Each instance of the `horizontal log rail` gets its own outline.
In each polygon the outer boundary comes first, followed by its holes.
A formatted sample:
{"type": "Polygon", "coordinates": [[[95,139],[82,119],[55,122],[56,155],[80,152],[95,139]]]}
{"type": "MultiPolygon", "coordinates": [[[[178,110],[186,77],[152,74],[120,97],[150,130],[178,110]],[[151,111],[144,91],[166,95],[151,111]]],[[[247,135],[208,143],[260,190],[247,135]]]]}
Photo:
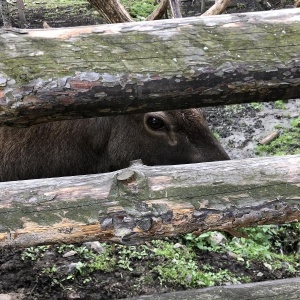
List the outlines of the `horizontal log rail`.
{"type": "Polygon", "coordinates": [[[123,23],[82,27],[32,30],[0,30],[0,125],[25,126],[41,122],[65,119],[151,111],[259,101],[274,101],[280,99],[300,98],[300,9],[287,9],[274,11],[154,21],[123,23]]]}
{"type": "Polygon", "coordinates": [[[110,173],[68,177],[9,182],[0,182],[0,247],[9,246],[27,246],[41,244],[67,242],[81,242],[96,239],[124,243],[135,243],[150,239],[176,235],[189,232],[215,230],[233,230],[240,227],[262,224],[275,224],[300,220],[300,155],[262,158],[184,165],[148,167],[135,162],[127,169],[110,173]]]}
{"type": "Polygon", "coordinates": [[[258,300],[256,299],[265,300],[281,300],[285,299],[294,300],[298,300],[300,293],[300,278],[284,279],[251,283],[234,285],[221,286],[198,289],[193,289],[185,291],[174,292],[162,294],[147,295],[130,298],[130,300],[168,300],[172,299],[191,300],[199,300],[203,299],[208,300],[214,300],[218,299],[227,300],[258,300]]]}

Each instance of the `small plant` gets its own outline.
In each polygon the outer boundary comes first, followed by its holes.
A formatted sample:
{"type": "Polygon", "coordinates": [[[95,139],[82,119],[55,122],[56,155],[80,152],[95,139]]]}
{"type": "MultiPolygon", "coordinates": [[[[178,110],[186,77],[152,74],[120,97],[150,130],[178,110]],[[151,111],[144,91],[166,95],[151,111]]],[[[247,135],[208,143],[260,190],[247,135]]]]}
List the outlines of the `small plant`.
{"type": "Polygon", "coordinates": [[[119,258],[118,256],[117,264],[120,268],[130,270],[128,271],[133,271],[133,269],[131,266],[133,260],[140,260],[145,257],[149,256],[149,249],[146,245],[142,245],[138,250],[136,246],[125,246],[119,245],[117,249],[119,258]]]}
{"type": "Polygon", "coordinates": [[[88,263],[87,266],[89,268],[89,272],[99,271],[108,272],[112,271],[114,268],[116,264],[116,260],[115,258],[111,256],[111,248],[109,247],[104,251],[100,254],[101,255],[93,253],[90,258],[88,263]]]}
{"type": "Polygon", "coordinates": [[[43,246],[30,247],[26,248],[22,253],[21,256],[22,260],[28,259],[32,261],[34,261],[43,256],[44,252],[48,249],[48,246],[47,246],[41,245],[43,246]]]}
{"type": "Polygon", "coordinates": [[[126,270],[133,271],[133,268],[129,265],[131,265],[131,262],[128,257],[120,257],[118,260],[118,261],[117,265],[121,268],[126,270]]]}
{"type": "Polygon", "coordinates": [[[246,8],[246,5],[243,3],[239,3],[239,1],[236,5],[238,9],[242,9],[246,8]]]}
{"type": "Polygon", "coordinates": [[[263,104],[259,102],[253,102],[248,105],[257,111],[261,111],[263,108],[263,104]]]}
{"type": "Polygon", "coordinates": [[[218,132],[214,131],[213,133],[214,137],[218,140],[220,140],[220,136],[218,132]]]}
{"type": "Polygon", "coordinates": [[[55,273],[56,275],[57,269],[57,268],[54,264],[52,267],[48,267],[43,269],[42,273],[45,273],[51,276],[52,277],[55,273]]]}
{"type": "Polygon", "coordinates": [[[56,251],[59,253],[64,253],[62,252],[73,250],[75,247],[75,245],[69,244],[63,244],[59,245],[56,249],[56,251]]]}
{"type": "Polygon", "coordinates": [[[274,108],[279,109],[286,109],[285,103],[281,100],[278,100],[274,102],[274,108]]]}
{"type": "MultiPolygon", "coordinates": [[[[276,252],[276,247],[274,250],[274,238],[276,238],[281,230],[279,226],[266,225],[250,228],[245,228],[240,230],[249,237],[246,238],[242,237],[241,238],[233,237],[229,242],[225,244],[225,248],[229,251],[234,253],[238,256],[237,259],[245,262],[249,267],[249,262],[253,260],[259,260],[263,262],[269,266],[273,270],[279,268],[288,270],[290,273],[296,270],[293,266],[299,266],[299,257],[292,255],[285,255],[280,251],[276,252]]],[[[298,238],[299,235],[296,232],[295,234],[298,238]]]]}
{"type": "Polygon", "coordinates": [[[184,237],[184,238],[188,245],[194,246],[201,250],[208,251],[220,252],[220,251],[224,250],[222,246],[218,245],[215,244],[211,238],[214,234],[214,232],[212,231],[210,232],[206,232],[197,236],[192,235],[194,234],[186,234],[184,237]]]}
{"type": "Polygon", "coordinates": [[[78,263],[77,261],[76,268],[76,269],[80,275],[84,275],[86,273],[87,265],[86,263],[82,263],[80,260],[78,263]]]}

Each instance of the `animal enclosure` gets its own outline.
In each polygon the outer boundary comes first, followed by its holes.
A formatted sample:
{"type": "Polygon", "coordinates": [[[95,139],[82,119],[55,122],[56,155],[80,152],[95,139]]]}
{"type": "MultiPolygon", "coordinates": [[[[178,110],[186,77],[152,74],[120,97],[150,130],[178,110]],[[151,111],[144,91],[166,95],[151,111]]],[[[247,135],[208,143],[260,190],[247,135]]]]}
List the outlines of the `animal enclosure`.
{"type": "MultiPolygon", "coordinates": [[[[202,18],[192,18],[133,24],[117,24],[64,29],[26,30],[1,30],[0,39],[5,46],[1,59],[0,123],[12,126],[23,126],[56,120],[153,111],[159,109],[175,109],[198,106],[225,104],[265,100],[270,101],[300,97],[299,60],[300,46],[297,42],[300,16],[299,9],[202,18]]],[[[290,157],[258,159],[212,163],[184,167],[147,167],[133,165],[128,171],[71,178],[58,178],[18,182],[1,183],[1,222],[0,245],[20,245],[24,246],[61,241],[72,242],[97,238],[124,242],[199,230],[231,228],[253,224],[272,223],[298,220],[299,213],[299,155],[290,157]],[[52,213],[63,206],[65,211],[63,216],[52,213]],[[209,181],[201,175],[209,173],[209,181]],[[189,195],[189,200],[185,201],[185,195],[189,195]],[[193,171],[194,177],[188,178],[193,171]]]]}
{"type": "MultiPolygon", "coordinates": [[[[88,42],[90,35],[85,33],[78,34],[78,28],[64,31],[58,30],[23,31],[19,33],[9,31],[3,32],[2,41],[12,41],[11,47],[0,60],[2,124],[22,126],[53,120],[111,114],[150,111],[158,109],[212,105],[220,103],[238,103],[242,101],[272,100],[299,97],[299,50],[295,33],[299,28],[299,12],[293,10],[289,16],[284,12],[244,15],[228,19],[218,27],[219,16],[205,20],[201,23],[207,30],[207,35],[199,35],[192,20],[188,21],[149,23],[146,28],[129,25],[106,27],[97,26],[92,34],[94,43],[88,42]],[[158,62],[164,51],[150,51],[148,61],[153,60],[155,68],[149,70],[151,63],[139,63],[137,70],[132,68],[132,57],[137,55],[142,62],[149,53],[130,48],[128,41],[133,39],[136,32],[144,34],[150,28],[155,28],[154,24],[165,27],[165,34],[156,36],[152,41],[155,49],[160,43],[165,46],[165,56],[158,62]],[[211,40],[209,30],[236,30],[236,38],[243,32],[249,32],[247,45],[253,45],[253,40],[258,39],[253,48],[258,58],[240,61],[239,55],[247,50],[233,40],[224,48],[214,39],[217,49],[210,51],[211,40]],[[189,40],[189,51],[175,52],[171,45],[176,42],[187,45],[189,40]],[[79,54],[81,50],[96,45],[102,50],[94,49],[94,56],[79,54]],[[192,33],[181,41],[174,32],[188,32],[190,28],[192,33]],[[7,61],[16,63],[15,67],[16,73],[3,67],[7,61]],[[168,26],[175,26],[169,44],[167,38],[168,26]],[[280,37],[271,51],[269,42],[280,33],[280,37]],[[229,63],[222,61],[220,50],[225,52],[229,63]],[[100,52],[112,54],[104,59],[98,57],[100,52]],[[124,65],[118,69],[114,66],[119,62],[124,65]],[[108,61],[113,69],[105,69],[108,61]],[[40,35],[49,37],[40,42],[40,35]],[[108,39],[113,46],[107,48],[108,39]],[[255,24],[260,24],[253,34],[255,24]],[[24,60],[23,49],[28,55],[24,60]],[[217,59],[212,61],[214,54],[217,59]]],[[[24,246],[62,242],[78,242],[97,239],[126,243],[130,243],[197,230],[201,232],[212,229],[228,230],[249,225],[287,222],[299,220],[299,156],[265,158],[165,167],[146,167],[135,161],[129,169],[106,174],[0,183],[0,246],[24,246]]],[[[299,288],[299,279],[287,281],[221,289],[224,298],[233,299],[233,294],[240,294],[244,287],[246,296],[256,299],[263,289],[265,297],[274,299],[280,288],[284,298],[297,299],[299,288]]],[[[203,291],[202,296],[215,295],[211,291],[203,291]]],[[[159,296],[155,299],[163,299],[164,295],[159,296]]]]}

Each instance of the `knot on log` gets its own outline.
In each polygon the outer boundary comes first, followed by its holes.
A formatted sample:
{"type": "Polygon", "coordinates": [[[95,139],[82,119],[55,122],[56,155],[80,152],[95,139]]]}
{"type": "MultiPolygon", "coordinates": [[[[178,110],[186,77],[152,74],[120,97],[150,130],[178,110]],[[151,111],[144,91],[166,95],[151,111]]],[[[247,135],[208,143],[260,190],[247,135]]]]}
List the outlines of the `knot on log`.
{"type": "Polygon", "coordinates": [[[147,178],[142,172],[138,171],[138,168],[142,166],[142,162],[140,160],[131,162],[131,167],[121,171],[114,176],[113,181],[109,195],[110,200],[119,203],[113,210],[108,210],[100,215],[100,224],[102,230],[113,230],[116,237],[120,239],[122,243],[131,242],[131,240],[137,233],[148,232],[156,229],[159,224],[165,224],[171,222],[173,215],[172,209],[170,209],[166,203],[146,203],[145,200],[151,199],[151,193],[147,178]]]}
{"type": "MultiPolygon", "coordinates": [[[[113,181],[110,192],[108,197],[113,200],[118,200],[121,204],[125,199],[126,204],[131,203],[136,201],[140,202],[140,200],[149,198],[149,191],[150,191],[146,176],[142,172],[128,168],[129,169],[122,170],[114,176],[113,181]]],[[[131,166],[138,166],[136,167],[142,166],[142,161],[135,161],[131,162],[131,166]]]]}

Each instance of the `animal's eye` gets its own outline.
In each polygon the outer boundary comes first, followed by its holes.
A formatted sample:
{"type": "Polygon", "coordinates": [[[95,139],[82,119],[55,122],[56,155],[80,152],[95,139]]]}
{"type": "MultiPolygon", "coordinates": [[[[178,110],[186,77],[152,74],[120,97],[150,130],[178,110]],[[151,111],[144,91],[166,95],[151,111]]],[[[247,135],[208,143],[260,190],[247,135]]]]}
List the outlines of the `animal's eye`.
{"type": "Polygon", "coordinates": [[[164,121],[160,118],[159,117],[149,116],[146,121],[148,126],[153,130],[158,130],[164,128],[165,124],[164,121]]]}

